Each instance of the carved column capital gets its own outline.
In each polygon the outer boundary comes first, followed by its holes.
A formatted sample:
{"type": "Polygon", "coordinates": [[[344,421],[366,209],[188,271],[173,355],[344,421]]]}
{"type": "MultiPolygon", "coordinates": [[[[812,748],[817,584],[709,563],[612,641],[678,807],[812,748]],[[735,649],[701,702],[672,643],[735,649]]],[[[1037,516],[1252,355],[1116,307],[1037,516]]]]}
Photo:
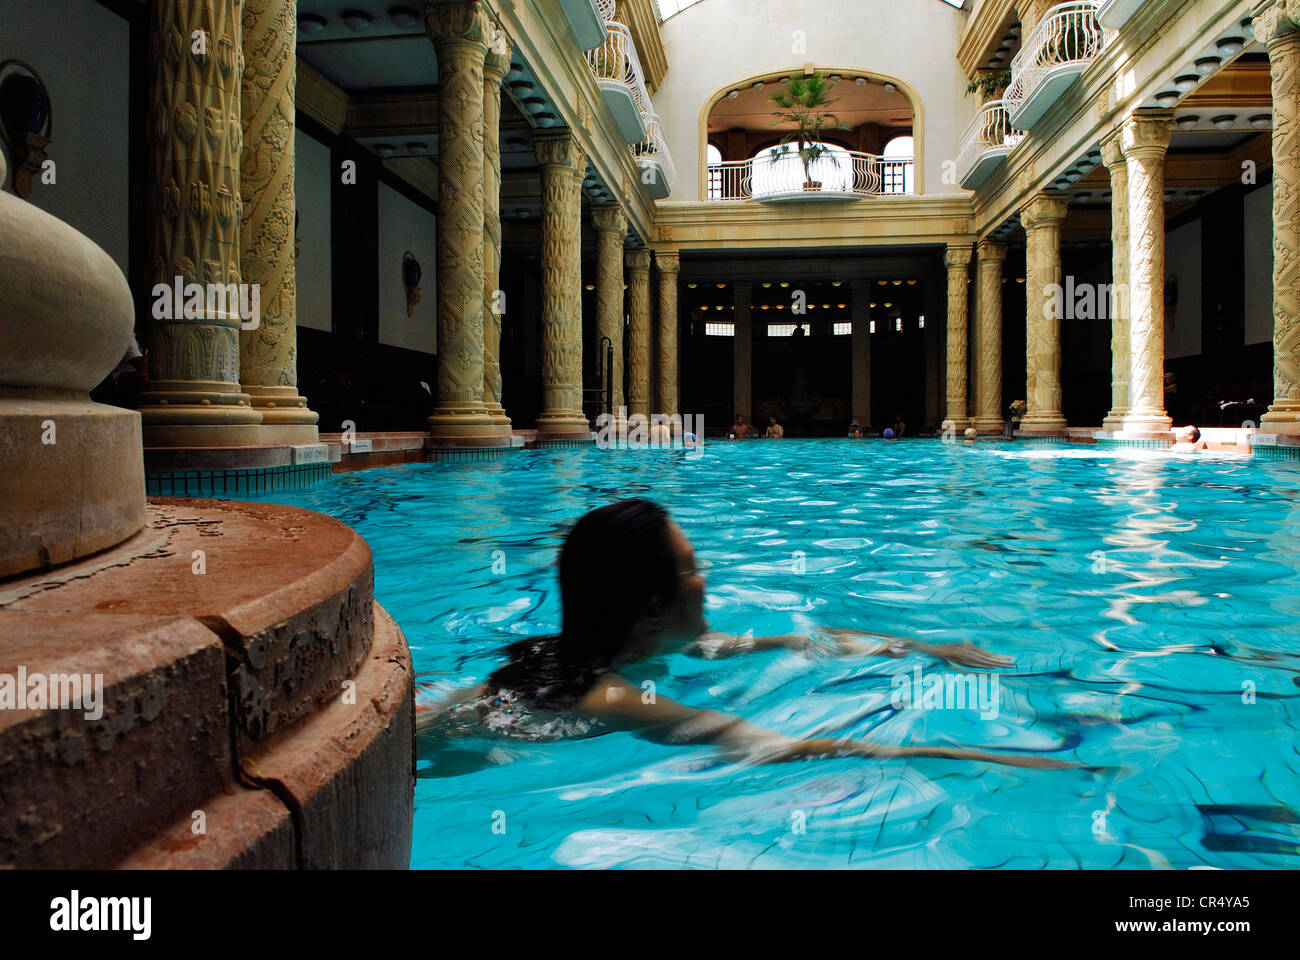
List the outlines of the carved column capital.
{"type": "Polygon", "coordinates": [[[649,271],[651,264],[651,251],[646,248],[628,250],[625,254],[625,261],[628,269],[634,271],[649,271]]]}
{"type": "Polygon", "coordinates": [[[1282,45],[1300,39],[1300,0],[1274,0],[1274,2],[1259,9],[1253,14],[1253,27],[1257,39],[1264,44],[1271,52],[1274,45],[1282,45]]]}
{"type": "Polygon", "coordinates": [[[1021,221],[1026,231],[1055,222],[1058,223],[1066,218],[1068,210],[1068,198],[1057,194],[1040,193],[1028,201],[1021,209],[1021,221]]]}
{"type": "Polygon", "coordinates": [[[1007,253],[1007,246],[1003,243],[989,239],[985,239],[980,241],[977,247],[978,259],[981,263],[1006,261],[1007,253]]]}
{"type": "Polygon", "coordinates": [[[1131,161],[1137,159],[1162,159],[1168,151],[1173,127],[1173,114],[1168,111],[1139,111],[1125,120],[1121,129],[1121,146],[1126,160],[1131,161]]]}
{"type": "Polygon", "coordinates": [[[655,251],[654,257],[656,265],[661,275],[666,276],[675,276],[679,273],[680,267],[680,255],[678,251],[655,251]]]}
{"type": "Polygon", "coordinates": [[[1121,142],[1122,129],[1118,126],[1101,141],[1102,163],[1108,170],[1113,171],[1115,167],[1120,166],[1126,163],[1121,142]]]}
{"type": "Polygon", "coordinates": [[[425,20],[427,33],[433,43],[439,50],[460,45],[480,49],[485,53],[493,38],[493,28],[483,0],[428,0],[425,5],[425,20]]]}
{"type": "Polygon", "coordinates": [[[957,269],[965,270],[971,264],[974,247],[970,244],[948,244],[945,254],[945,264],[950,271],[957,269]]]}
{"type": "Polygon", "coordinates": [[[615,204],[593,207],[591,215],[592,224],[598,234],[614,234],[621,238],[625,236],[627,231],[627,219],[620,207],[615,204]]]}
{"type": "Polygon", "coordinates": [[[540,167],[555,167],[572,168],[580,160],[585,166],[585,156],[576,140],[568,130],[534,135],[534,149],[540,167]]]}
{"type": "Polygon", "coordinates": [[[484,75],[485,83],[490,83],[499,86],[504,80],[505,74],[510,70],[513,47],[509,39],[502,30],[496,29],[487,47],[484,65],[484,75]]]}

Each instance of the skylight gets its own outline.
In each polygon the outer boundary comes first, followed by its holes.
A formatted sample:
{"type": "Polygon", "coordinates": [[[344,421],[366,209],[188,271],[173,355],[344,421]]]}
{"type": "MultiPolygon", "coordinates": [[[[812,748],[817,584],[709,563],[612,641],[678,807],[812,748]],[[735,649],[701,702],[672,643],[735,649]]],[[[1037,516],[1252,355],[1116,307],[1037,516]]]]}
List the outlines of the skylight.
{"type": "MultiPolygon", "coordinates": [[[[661,19],[666,20],[701,0],[657,0],[661,14],[661,19]]],[[[958,9],[963,8],[965,0],[939,0],[939,2],[958,9]]]]}

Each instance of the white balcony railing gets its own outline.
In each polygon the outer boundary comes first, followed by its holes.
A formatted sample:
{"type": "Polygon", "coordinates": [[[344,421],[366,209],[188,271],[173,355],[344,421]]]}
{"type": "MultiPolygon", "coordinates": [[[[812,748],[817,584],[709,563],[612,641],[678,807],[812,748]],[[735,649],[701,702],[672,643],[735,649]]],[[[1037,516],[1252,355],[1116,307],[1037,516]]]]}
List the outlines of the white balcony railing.
{"type": "Polygon", "coordinates": [[[1012,80],[1004,96],[1004,102],[1011,124],[1018,129],[1029,130],[1047,111],[1057,98],[1102,51],[1105,43],[1104,31],[1097,21],[1097,0],[1078,0],[1051,8],[1027,39],[1011,64],[1012,80]]]}
{"type": "Polygon", "coordinates": [[[957,161],[957,174],[960,185],[966,189],[975,189],[985,181],[1010,152],[1023,139],[1024,134],[1012,127],[1003,101],[996,100],[985,104],[966,129],[961,141],[962,145],[957,161]]]}
{"type": "Polygon", "coordinates": [[[654,199],[664,199],[669,195],[675,182],[676,172],[662,129],[662,124],[658,115],[652,114],[647,122],[647,134],[645,139],[631,148],[638,166],[642,172],[642,179],[654,199]]]}
{"type": "Polygon", "coordinates": [[[646,122],[653,112],[641,65],[630,32],[626,26],[616,21],[605,21],[608,32],[603,42],[586,54],[605,101],[613,114],[627,143],[632,144],[641,142],[646,136],[646,122]]]}
{"type": "Polygon", "coordinates": [[[750,160],[710,164],[708,168],[708,199],[713,200],[810,201],[845,199],[870,196],[911,194],[913,190],[914,162],[913,158],[885,157],[853,151],[837,149],[810,164],[807,173],[797,152],[791,151],[773,159],[768,153],[750,160]]]}
{"type": "Polygon", "coordinates": [[[603,41],[606,34],[605,22],[609,17],[604,16],[605,0],[559,0],[561,11],[572,27],[580,47],[585,50],[595,47],[603,41]]]}

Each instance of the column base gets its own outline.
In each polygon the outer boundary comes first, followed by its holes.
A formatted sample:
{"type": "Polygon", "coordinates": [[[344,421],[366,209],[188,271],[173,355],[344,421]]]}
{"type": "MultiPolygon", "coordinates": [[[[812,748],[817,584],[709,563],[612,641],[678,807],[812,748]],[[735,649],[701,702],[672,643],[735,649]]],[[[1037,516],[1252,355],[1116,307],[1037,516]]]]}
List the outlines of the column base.
{"type": "Polygon", "coordinates": [[[950,415],[944,418],[943,424],[951,423],[958,434],[962,433],[973,425],[973,419],[965,416],[957,417],[950,415]]]}
{"type": "Polygon", "coordinates": [[[1172,432],[1173,420],[1163,411],[1153,411],[1131,410],[1123,418],[1121,427],[1118,432],[1127,436],[1140,435],[1152,436],[1172,432]]]}
{"type": "Polygon", "coordinates": [[[573,411],[546,411],[537,418],[536,427],[539,440],[563,438],[574,438],[581,439],[582,435],[594,435],[590,423],[583,414],[573,411]]]}
{"type": "Polygon", "coordinates": [[[233,384],[210,381],[160,381],[142,395],[139,410],[142,420],[142,439],[146,446],[237,446],[258,444],[263,415],[253,407],[251,395],[237,392],[233,384]]]}
{"type": "Polygon", "coordinates": [[[494,424],[501,426],[510,426],[512,422],[503,407],[499,404],[493,404],[489,403],[487,406],[487,413],[492,419],[494,424]]]}
{"type": "Polygon", "coordinates": [[[442,440],[452,440],[482,438],[508,438],[512,436],[509,421],[503,424],[497,422],[484,408],[470,411],[438,411],[426,419],[431,438],[442,440]]]}
{"type": "Polygon", "coordinates": [[[317,426],[320,415],[308,408],[306,398],[299,395],[296,386],[277,386],[241,385],[241,390],[250,397],[252,407],[262,415],[262,426],[259,432],[259,442],[267,445],[317,443],[319,438],[317,426]]]}
{"type": "Polygon", "coordinates": [[[973,423],[974,428],[981,434],[996,434],[1000,435],[1005,434],[1005,420],[994,418],[977,417],[973,423]]]}
{"type": "Polygon", "coordinates": [[[1022,420],[1019,433],[1026,434],[1041,434],[1046,435],[1065,434],[1068,428],[1068,422],[1062,415],[1056,412],[1049,412],[1040,414],[1029,414],[1022,420]]]}
{"type": "Polygon", "coordinates": [[[1293,435],[1300,434],[1300,401],[1292,400],[1284,400],[1273,403],[1262,417],[1259,429],[1261,433],[1285,435],[1293,435]]]}
{"type": "Polygon", "coordinates": [[[1130,413],[1126,408],[1115,408],[1108,413],[1100,429],[1104,431],[1117,432],[1122,430],[1124,418],[1130,413]]]}

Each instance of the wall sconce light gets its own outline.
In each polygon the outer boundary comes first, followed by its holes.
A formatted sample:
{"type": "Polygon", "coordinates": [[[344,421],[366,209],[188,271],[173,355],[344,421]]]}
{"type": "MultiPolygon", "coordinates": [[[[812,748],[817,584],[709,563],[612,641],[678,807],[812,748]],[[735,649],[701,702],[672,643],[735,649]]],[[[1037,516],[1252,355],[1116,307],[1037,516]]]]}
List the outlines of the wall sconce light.
{"type": "Polygon", "coordinates": [[[1244,49],[1244,39],[1240,37],[1228,37],[1219,41],[1217,45],[1219,52],[1228,58],[1234,57],[1244,49]]]}
{"type": "Polygon", "coordinates": [[[1213,118],[1211,122],[1216,129],[1222,131],[1231,130],[1235,125],[1236,119],[1235,115],[1226,115],[1213,118]]]}
{"type": "Polygon", "coordinates": [[[52,139],[52,108],[47,88],[32,68],[21,61],[11,60],[0,64],[0,133],[10,148],[13,165],[13,190],[19,197],[26,198],[31,194],[35,179],[48,159],[46,150],[52,139]]]}
{"type": "Polygon", "coordinates": [[[1155,100],[1158,106],[1165,109],[1169,109],[1175,107],[1180,99],[1179,93],[1175,91],[1166,91],[1156,95],[1155,100]]]}
{"type": "Polygon", "coordinates": [[[1183,75],[1175,78],[1175,86],[1177,90],[1183,93],[1187,93],[1195,89],[1200,84],[1200,78],[1195,75],[1183,75]]]}
{"type": "Polygon", "coordinates": [[[1206,57],[1196,60],[1195,65],[1196,71],[1203,76],[1208,76],[1214,73],[1221,66],[1222,60],[1218,57],[1206,57]]]}
{"type": "Polygon", "coordinates": [[[402,277],[407,299],[407,312],[408,318],[413,317],[414,307],[422,300],[419,285],[422,275],[421,267],[418,261],[410,251],[406,251],[403,256],[402,269],[402,277]]]}

